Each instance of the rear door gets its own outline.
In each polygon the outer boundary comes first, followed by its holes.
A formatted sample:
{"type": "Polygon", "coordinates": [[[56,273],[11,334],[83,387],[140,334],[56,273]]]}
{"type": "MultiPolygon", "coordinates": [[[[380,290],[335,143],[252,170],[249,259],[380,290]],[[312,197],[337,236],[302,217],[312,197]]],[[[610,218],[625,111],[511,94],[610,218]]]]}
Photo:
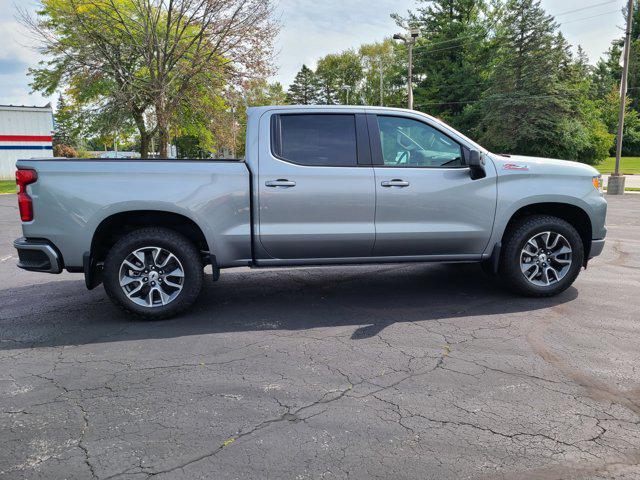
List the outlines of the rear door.
{"type": "Polygon", "coordinates": [[[260,124],[260,147],[258,184],[254,188],[259,189],[259,242],[269,258],[280,259],[321,260],[371,256],[375,236],[375,186],[365,114],[340,110],[334,112],[301,110],[294,110],[263,115],[260,124]],[[262,134],[268,132],[268,139],[262,134]]]}
{"type": "Polygon", "coordinates": [[[435,123],[431,124],[423,117],[399,114],[381,115],[368,114],[370,135],[376,182],[376,240],[374,250],[374,256],[430,256],[472,258],[480,257],[485,248],[492,232],[497,196],[496,175],[492,165],[487,164],[487,178],[472,180],[464,159],[470,149],[435,123]]]}

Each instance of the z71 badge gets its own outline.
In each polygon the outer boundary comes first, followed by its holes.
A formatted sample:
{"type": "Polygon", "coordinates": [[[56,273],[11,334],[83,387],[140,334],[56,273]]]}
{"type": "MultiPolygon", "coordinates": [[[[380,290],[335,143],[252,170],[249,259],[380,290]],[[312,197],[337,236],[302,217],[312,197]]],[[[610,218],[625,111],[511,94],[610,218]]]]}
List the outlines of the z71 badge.
{"type": "Polygon", "coordinates": [[[529,167],[527,165],[523,164],[508,163],[503,166],[503,170],[529,171],[529,167]]]}

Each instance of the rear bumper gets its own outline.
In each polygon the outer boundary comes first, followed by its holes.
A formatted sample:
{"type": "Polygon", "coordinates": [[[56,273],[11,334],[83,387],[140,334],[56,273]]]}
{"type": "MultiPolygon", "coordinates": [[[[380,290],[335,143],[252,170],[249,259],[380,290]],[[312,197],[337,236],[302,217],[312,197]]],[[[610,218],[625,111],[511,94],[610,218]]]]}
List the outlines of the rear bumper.
{"type": "Polygon", "coordinates": [[[605,243],[605,239],[600,239],[596,240],[592,240],[591,245],[591,247],[589,253],[589,259],[593,258],[600,255],[602,252],[604,248],[605,243]]]}
{"type": "Polygon", "coordinates": [[[19,260],[17,266],[25,270],[57,274],[62,272],[63,263],[61,256],[53,245],[45,240],[39,240],[20,238],[14,241],[14,247],[18,252],[19,260]]]}

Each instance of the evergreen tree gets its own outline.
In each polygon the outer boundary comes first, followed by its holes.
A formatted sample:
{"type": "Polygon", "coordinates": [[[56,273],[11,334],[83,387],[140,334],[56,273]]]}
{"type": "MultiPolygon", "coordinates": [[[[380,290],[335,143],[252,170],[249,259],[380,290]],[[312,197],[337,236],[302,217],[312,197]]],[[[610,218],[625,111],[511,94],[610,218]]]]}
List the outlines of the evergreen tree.
{"type": "Polygon", "coordinates": [[[557,22],[542,9],[539,0],[509,0],[497,31],[498,51],[485,99],[475,107],[480,110],[479,141],[495,151],[581,160],[591,163],[602,159],[604,150],[601,143],[609,141],[608,135],[592,106],[585,103],[587,97],[582,84],[574,88],[578,76],[584,75],[584,57],[580,58],[578,65],[572,60],[567,42],[559,32],[557,22]]]}
{"type": "Polygon", "coordinates": [[[619,63],[622,53],[623,41],[616,39],[612,43],[609,49],[605,54],[604,58],[600,58],[595,67],[593,75],[594,83],[594,88],[593,95],[597,98],[603,99],[608,95],[613,88],[619,88],[620,81],[622,73],[622,68],[619,63]]]}
{"type": "Polygon", "coordinates": [[[491,43],[489,36],[491,24],[494,23],[493,14],[489,9],[485,0],[419,0],[423,6],[406,18],[396,17],[400,24],[418,25],[421,30],[421,36],[414,50],[414,71],[416,86],[414,91],[416,107],[424,111],[445,119],[458,128],[465,129],[465,121],[461,116],[466,104],[478,100],[486,86],[491,43]]]}
{"type": "Polygon", "coordinates": [[[305,105],[315,104],[318,103],[319,95],[319,91],[315,73],[305,65],[303,65],[300,71],[299,71],[289,89],[287,96],[288,103],[294,104],[305,105]]]}

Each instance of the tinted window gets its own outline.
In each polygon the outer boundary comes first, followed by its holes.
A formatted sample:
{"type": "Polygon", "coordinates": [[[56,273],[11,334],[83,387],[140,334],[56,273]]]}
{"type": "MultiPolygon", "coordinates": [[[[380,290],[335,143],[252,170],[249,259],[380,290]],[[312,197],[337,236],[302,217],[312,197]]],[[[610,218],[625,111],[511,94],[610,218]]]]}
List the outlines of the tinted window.
{"type": "Polygon", "coordinates": [[[279,153],[282,158],[301,165],[318,166],[357,166],[356,128],[354,115],[307,115],[284,115],[280,117],[281,124],[279,153]]]}
{"type": "Polygon", "coordinates": [[[459,167],[463,165],[463,159],[461,146],[449,137],[427,124],[407,118],[378,116],[378,119],[384,166],[407,167],[459,167]]]}

